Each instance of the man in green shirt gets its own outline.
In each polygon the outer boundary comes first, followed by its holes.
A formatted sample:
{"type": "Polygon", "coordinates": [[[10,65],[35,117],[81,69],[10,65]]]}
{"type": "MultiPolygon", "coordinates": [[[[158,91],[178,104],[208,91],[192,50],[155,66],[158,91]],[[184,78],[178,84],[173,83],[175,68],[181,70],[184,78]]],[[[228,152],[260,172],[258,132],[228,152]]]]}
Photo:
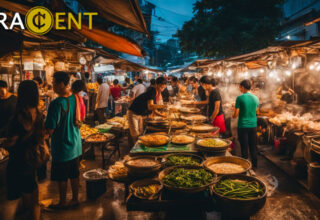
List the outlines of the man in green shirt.
{"type": "Polygon", "coordinates": [[[52,205],[51,208],[61,209],[67,207],[66,199],[67,187],[67,181],[70,179],[73,197],[69,205],[74,206],[79,204],[78,198],[79,180],[79,172],[78,159],[82,152],[81,138],[79,128],[75,124],[76,101],[75,97],[68,88],[69,81],[70,79],[68,74],[64,72],[55,72],[53,78],[53,88],[58,97],[50,103],[46,121],[46,126],[51,136],[51,151],[52,157],[51,180],[58,182],[60,197],[60,202],[56,205],[52,205]]]}
{"type": "Polygon", "coordinates": [[[241,147],[241,153],[243,158],[248,159],[248,146],[249,148],[250,154],[253,167],[256,168],[257,166],[257,147],[256,143],[257,139],[256,137],[257,129],[257,117],[259,102],[258,98],[254,95],[249,92],[251,88],[251,82],[248,80],[243,80],[240,84],[240,90],[243,94],[237,97],[236,101],[234,114],[233,117],[235,118],[239,117],[238,120],[238,136],[241,147]]]}

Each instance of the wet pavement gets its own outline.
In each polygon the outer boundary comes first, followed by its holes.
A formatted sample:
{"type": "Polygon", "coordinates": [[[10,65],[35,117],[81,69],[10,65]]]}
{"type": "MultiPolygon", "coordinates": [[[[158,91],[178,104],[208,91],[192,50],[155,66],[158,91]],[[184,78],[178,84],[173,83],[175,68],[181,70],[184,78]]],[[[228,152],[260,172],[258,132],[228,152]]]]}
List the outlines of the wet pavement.
{"type": "MultiPolygon", "coordinates": [[[[259,155],[258,169],[256,171],[256,175],[267,183],[273,175],[278,182],[278,186],[267,199],[265,206],[256,214],[249,219],[269,220],[273,219],[278,220],[282,219],[289,220],[293,219],[302,220],[315,220],[320,219],[320,199],[315,196],[306,190],[291,177],[287,175],[278,168],[259,155]]],[[[175,215],[178,213],[166,213],[162,212],[156,213],[149,213],[138,211],[126,211],[125,202],[125,192],[123,184],[110,181],[107,181],[107,192],[98,199],[93,201],[87,200],[86,195],[86,185],[85,180],[81,177],[80,196],[81,205],[78,208],[67,210],[51,212],[47,211],[42,211],[42,220],[72,220],[70,219],[82,220],[108,219],[109,220],[125,220],[170,219],[181,219],[182,216],[175,215]]],[[[58,191],[56,186],[49,179],[39,184],[40,199],[42,203],[47,204],[58,199],[58,191]]],[[[188,213],[187,215],[183,215],[183,219],[211,219],[218,220],[222,218],[219,212],[202,213],[188,213]]],[[[84,161],[85,168],[81,172],[95,168],[101,167],[101,161],[100,152],[96,150],[96,159],[84,161]]],[[[126,141],[121,144],[121,154],[124,155],[128,152],[126,141]]],[[[7,204],[4,200],[4,191],[1,189],[0,201],[2,206],[7,204]]],[[[69,185],[68,192],[68,198],[71,198],[71,191],[69,185]]],[[[19,215],[16,219],[25,219],[23,215],[19,215]]]]}

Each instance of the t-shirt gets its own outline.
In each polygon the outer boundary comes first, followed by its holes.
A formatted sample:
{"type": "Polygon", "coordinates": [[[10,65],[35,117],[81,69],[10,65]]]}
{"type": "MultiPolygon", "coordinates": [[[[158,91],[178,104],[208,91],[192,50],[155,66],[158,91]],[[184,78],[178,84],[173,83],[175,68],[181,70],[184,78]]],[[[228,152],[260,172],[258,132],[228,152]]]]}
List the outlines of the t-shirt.
{"type": "Polygon", "coordinates": [[[12,118],[8,127],[7,137],[11,137],[18,136],[16,143],[8,149],[9,153],[9,157],[8,168],[12,171],[19,173],[28,174],[34,172],[34,169],[27,163],[26,158],[26,153],[27,149],[33,148],[37,145],[43,141],[44,133],[45,129],[44,124],[44,116],[39,114],[31,131],[26,131],[23,125],[18,118],[20,118],[17,115],[12,118]]]}
{"type": "Polygon", "coordinates": [[[222,99],[220,93],[218,89],[214,89],[210,92],[209,96],[208,113],[209,115],[207,116],[211,117],[215,109],[215,103],[216,101],[220,101],[220,106],[219,111],[217,116],[223,114],[222,103],[222,99]]]}
{"type": "Polygon", "coordinates": [[[114,100],[118,100],[121,96],[121,91],[122,91],[121,87],[117,86],[115,87],[111,87],[110,92],[111,90],[112,97],[113,95],[114,100]]]}
{"type": "Polygon", "coordinates": [[[241,110],[239,112],[238,124],[238,128],[252,128],[257,127],[257,118],[256,111],[259,105],[259,101],[257,97],[254,95],[250,93],[244,93],[244,94],[237,97],[235,107],[241,110]]]}
{"type": "Polygon", "coordinates": [[[173,92],[173,96],[177,96],[179,92],[179,87],[177,86],[172,86],[173,92]]]}
{"type": "Polygon", "coordinates": [[[146,87],[142,84],[137,84],[132,90],[132,91],[135,96],[136,97],[140,96],[142,94],[146,91],[146,87]]]}
{"type": "Polygon", "coordinates": [[[161,94],[163,99],[163,102],[169,102],[169,98],[170,96],[168,88],[166,87],[162,92],[161,94]]]}
{"type": "Polygon", "coordinates": [[[205,101],[207,98],[207,96],[205,90],[202,86],[199,86],[198,89],[198,94],[200,98],[201,101],[205,101]]]}
{"type": "Polygon", "coordinates": [[[154,100],[154,103],[156,103],[156,89],[153,87],[149,87],[147,91],[134,99],[131,105],[130,104],[129,110],[130,110],[136,114],[139,115],[145,116],[151,114],[151,111],[148,110],[148,101],[150,100],[154,100]]]}
{"type": "Polygon", "coordinates": [[[74,94],[66,98],[60,96],[54,100],[50,103],[47,115],[46,123],[46,127],[50,129],[54,129],[54,132],[51,137],[51,148],[52,160],[58,162],[62,162],[69,161],[78,157],[82,154],[82,150],[81,139],[79,128],[74,125],[74,121],[76,104],[76,100],[74,94]],[[66,109],[69,101],[69,111],[66,109]]]}
{"type": "Polygon", "coordinates": [[[0,99],[0,137],[4,136],[5,128],[5,127],[8,123],[9,120],[13,115],[15,111],[17,101],[17,97],[16,97],[13,95],[12,94],[9,98],[5,99],[0,99]]]}
{"type": "Polygon", "coordinates": [[[97,104],[98,102],[97,108],[106,108],[108,105],[109,93],[109,89],[110,91],[108,84],[106,83],[102,83],[99,87],[97,97],[97,104]],[[99,100],[98,98],[99,95],[99,100]]]}

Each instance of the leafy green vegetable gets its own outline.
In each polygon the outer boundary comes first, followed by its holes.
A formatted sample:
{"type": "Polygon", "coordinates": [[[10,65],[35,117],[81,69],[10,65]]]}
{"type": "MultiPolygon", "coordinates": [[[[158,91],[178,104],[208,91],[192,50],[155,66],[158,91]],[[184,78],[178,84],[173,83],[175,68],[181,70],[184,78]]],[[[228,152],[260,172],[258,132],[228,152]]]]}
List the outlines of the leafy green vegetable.
{"type": "Polygon", "coordinates": [[[215,189],[215,191],[219,194],[228,198],[241,199],[249,199],[256,198],[263,195],[265,191],[261,184],[256,181],[249,181],[239,180],[235,179],[235,180],[230,179],[226,179],[221,181],[220,181],[216,184],[215,189]]]}
{"type": "Polygon", "coordinates": [[[200,187],[208,184],[212,182],[213,178],[213,175],[209,172],[202,168],[200,169],[192,169],[178,168],[176,169],[175,169],[167,175],[164,179],[164,183],[171,186],[182,188],[191,188],[200,187]]]}
{"type": "Polygon", "coordinates": [[[200,165],[200,163],[199,159],[194,158],[191,156],[177,156],[174,155],[167,157],[167,164],[170,165],[200,165]]]}

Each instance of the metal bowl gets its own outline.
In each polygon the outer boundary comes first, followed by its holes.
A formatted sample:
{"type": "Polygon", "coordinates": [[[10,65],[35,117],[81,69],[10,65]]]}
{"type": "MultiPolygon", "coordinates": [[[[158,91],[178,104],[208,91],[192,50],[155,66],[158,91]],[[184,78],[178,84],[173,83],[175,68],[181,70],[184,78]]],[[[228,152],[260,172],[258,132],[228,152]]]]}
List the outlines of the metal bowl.
{"type": "Polygon", "coordinates": [[[183,107],[179,108],[179,111],[183,113],[192,114],[199,113],[200,111],[200,109],[196,108],[186,107],[183,107]]]}
{"type": "Polygon", "coordinates": [[[162,165],[161,161],[156,157],[152,156],[135,156],[137,157],[132,157],[129,159],[124,161],[125,168],[126,166],[129,174],[133,176],[137,175],[138,176],[142,176],[151,174],[156,172],[161,169],[162,165]],[[155,164],[151,166],[138,166],[132,165],[131,166],[130,161],[138,160],[141,159],[146,159],[151,160],[155,162],[155,164]]]}
{"type": "MultiPolygon", "coordinates": [[[[217,157],[213,157],[209,158],[202,163],[203,166],[211,170],[210,167],[212,164],[221,163],[233,163],[241,166],[245,169],[244,170],[243,172],[235,173],[227,173],[230,174],[245,174],[250,168],[251,170],[251,162],[245,159],[239,157],[231,156],[221,156],[217,157]]],[[[217,173],[215,174],[222,175],[227,175],[225,174],[217,173]]],[[[213,169],[212,171],[214,172],[213,169]]]]}
{"type": "Polygon", "coordinates": [[[189,166],[185,165],[187,166],[177,166],[169,167],[165,169],[160,172],[158,178],[165,188],[171,191],[179,192],[184,193],[188,193],[190,194],[199,192],[203,191],[208,188],[208,187],[214,183],[214,173],[210,170],[206,168],[204,168],[200,166],[189,166]],[[213,177],[211,182],[210,183],[200,187],[187,188],[181,187],[176,187],[169,185],[168,186],[165,182],[164,184],[164,178],[171,172],[177,168],[194,169],[204,169],[212,174],[213,177]]]}
{"type": "Polygon", "coordinates": [[[171,139],[171,143],[175,145],[187,145],[192,143],[196,140],[194,136],[182,134],[178,134],[176,135],[172,135],[171,139]],[[183,142],[185,143],[178,142],[174,142],[173,139],[174,136],[178,136],[179,135],[183,135],[187,136],[194,139],[192,140],[194,141],[188,142],[183,142]]]}
{"type": "Polygon", "coordinates": [[[218,131],[219,129],[219,127],[215,127],[207,124],[200,124],[196,125],[192,126],[192,125],[187,128],[189,128],[191,132],[197,132],[201,133],[214,132],[214,133],[218,131]],[[204,129],[197,129],[198,126],[205,126],[208,128],[204,129]]]}
{"type": "Polygon", "coordinates": [[[163,186],[161,182],[155,179],[141,179],[143,180],[138,180],[132,183],[129,187],[131,193],[136,197],[140,199],[149,200],[153,200],[158,198],[160,192],[163,188],[163,186]],[[156,184],[160,186],[156,193],[149,196],[150,197],[145,197],[137,194],[136,192],[136,188],[139,187],[147,186],[150,185],[154,185],[152,184],[156,184]]]}
{"type": "Polygon", "coordinates": [[[201,139],[197,140],[196,145],[196,147],[199,151],[211,153],[218,152],[225,152],[232,143],[232,141],[226,139],[214,138],[203,138],[205,139],[201,139]],[[211,147],[203,146],[198,143],[201,141],[206,140],[209,139],[218,139],[224,141],[226,144],[222,146],[216,147],[211,147]]]}

